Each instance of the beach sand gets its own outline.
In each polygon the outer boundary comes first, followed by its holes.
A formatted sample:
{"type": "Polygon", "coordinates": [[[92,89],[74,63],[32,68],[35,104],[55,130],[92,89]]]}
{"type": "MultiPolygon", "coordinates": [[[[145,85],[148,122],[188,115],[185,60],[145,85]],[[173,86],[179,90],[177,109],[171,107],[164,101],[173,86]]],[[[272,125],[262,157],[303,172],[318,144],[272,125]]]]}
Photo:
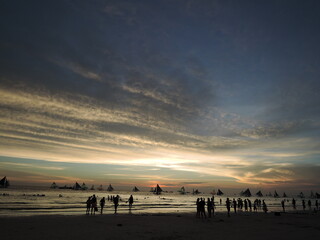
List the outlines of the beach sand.
{"type": "Polygon", "coordinates": [[[314,214],[300,213],[281,213],[280,217],[272,213],[266,214],[260,213],[256,214],[244,213],[227,217],[226,214],[221,213],[210,219],[201,219],[197,218],[192,214],[162,214],[146,215],[124,214],[114,215],[108,214],[92,216],[80,215],[82,216],[61,216],[61,215],[17,217],[0,217],[1,238],[6,240],[15,239],[39,239],[43,240],[72,239],[80,240],[85,239],[103,240],[110,239],[191,239],[257,239],[261,240],[268,239],[288,239],[292,240],[297,239],[320,239],[320,212],[314,214]]]}

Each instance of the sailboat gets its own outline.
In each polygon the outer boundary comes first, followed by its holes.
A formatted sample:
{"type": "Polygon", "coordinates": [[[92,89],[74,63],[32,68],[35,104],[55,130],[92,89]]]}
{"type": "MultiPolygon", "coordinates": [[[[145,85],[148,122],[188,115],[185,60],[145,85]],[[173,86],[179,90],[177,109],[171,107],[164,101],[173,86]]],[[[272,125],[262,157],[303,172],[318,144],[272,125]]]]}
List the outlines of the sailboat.
{"type": "Polygon", "coordinates": [[[73,190],[81,190],[82,189],[80,185],[76,182],[74,186],[73,185],[73,190]]]}
{"type": "Polygon", "coordinates": [[[87,190],[88,188],[84,182],[81,187],[81,190],[87,190]]]}
{"type": "Polygon", "coordinates": [[[311,197],[312,199],[316,197],[315,196],[313,192],[314,191],[311,191],[310,195],[310,199],[311,197]]]}
{"type": "Polygon", "coordinates": [[[251,197],[252,196],[250,191],[248,187],[246,190],[241,192],[240,195],[244,197],[251,197]]]}
{"type": "Polygon", "coordinates": [[[196,195],[201,193],[198,189],[194,190],[193,188],[193,194],[196,195]]]}
{"type": "Polygon", "coordinates": [[[93,186],[89,189],[91,190],[95,190],[94,185],[91,185],[93,186]]]}
{"type": "Polygon", "coordinates": [[[261,191],[259,190],[256,194],[256,196],[261,197],[263,197],[263,195],[261,191]]]}
{"type": "Polygon", "coordinates": [[[113,191],[114,189],[111,185],[110,183],[107,189],[107,191],[113,191]]]}
{"type": "Polygon", "coordinates": [[[158,195],[161,194],[162,190],[163,191],[159,185],[157,183],[156,189],[155,187],[154,193],[158,195]]]}
{"type": "Polygon", "coordinates": [[[181,187],[180,191],[179,189],[178,192],[181,194],[185,194],[186,192],[184,187],[185,186],[181,187]]]}
{"type": "Polygon", "coordinates": [[[224,193],[219,189],[218,188],[217,195],[220,196],[224,195],[224,193]]]}
{"type": "Polygon", "coordinates": [[[274,198],[278,198],[279,196],[276,190],[274,193],[274,198]]]}
{"type": "Polygon", "coordinates": [[[56,183],[54,182],[53,182],[50,187],[52,189],[57,189],[58,187],[56,183]]]}
{"type": "Polygon", "coordinates": [[[100,191],[102,191],[103,190],[103,186],[101,184],[97,189],[100,191]]]}
{"type": "Polygon", "coordinates": [[[6,176],[0,180],[0,188],[8,188],[6,187],[10,186],[9,182],[6,177],[6,176]]]}
{"type": "Polygon", "coordinates": [[[135,186],[132,191],[135,192],[141,191],[135,186]]]}

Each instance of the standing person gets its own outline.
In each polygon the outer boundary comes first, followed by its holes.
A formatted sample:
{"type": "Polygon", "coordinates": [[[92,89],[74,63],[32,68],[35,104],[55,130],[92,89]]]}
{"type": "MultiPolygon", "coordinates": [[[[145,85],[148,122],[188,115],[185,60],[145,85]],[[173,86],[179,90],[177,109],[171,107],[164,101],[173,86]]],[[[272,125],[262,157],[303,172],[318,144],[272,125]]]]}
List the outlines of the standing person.
{"type": "Polygon", "coordinates": [[[308,206],[310,211],[311,211],[312,203],[311,205],[311,200],[308,200],[308,206]]]}
{"type": "Polygon", "coordinates": [[[129,204],[129,210],[131,213],[131,209],[134,201],[133,199],[133,196],[131,195],[128,200],[129,204]]]}
{"type": "Polygon", "coordinates": [[[196,203],[197,210],[196,217],[200,217],[200,200],[201,199],[197,198],[196,203]]]}
{"type": "Polygon", "coordinates": [[[215,212],[215,208],[214,195],[211,199],[212,211],[212,215],[214,218],[215,212]]]}
{"type": "Polygon", "coordinates": [[[244,206],[246,213],[248,210],[248,203],[246,199],[244,201],[244,206]]]}
{"type": "Polygon", "coordinates": [[[234,197],[233,199],[233,205],[235,215],[237,212],[236,207],[237,209],[237,203],[234,197]]]}
{"type": "Polygon", "coordinates": [[[205,199],[203,199],[201,198],[199,203],[200,207],[200,217],[203,218],[203,217],[206,218],[205,207],[205,199]]]}
{"type": "Polygon", "coordinates": [[[115,210],[114,214],[118,213],[117,212],[117,210],[119,203],[119,196],[118,195],[114,197],[113,196],[113,201],[115,210]]]}
{"type": "Polygon", "coordinates": [[[208,218],[211,218],[212,207],[212,203],[209,197],[207,200],[207,204],[208,218]]]}
{"type": "Polygon", "coordinates": [[[284,213],[285,211],[285,200],[282,200],[281,203],[283,211],[284,213]]]}
{"type": "Polygon", "coordinates": [[[294,210],[296,210],[296,201],[293,197],[292,201],[292,205],[294,210]]]}
{"type": "Polygon", "coordinates": [[[315,201],[316,210],[320,209],[319,208],[318,200],[315,201]]]}
{"type": "Polygon", "coordinates": [[[263,204],[262,202],[263,208],[263,210],[266,214],[268,211],[268,209],[266,204],[264,200],[263,199],[263,204]]]}
{"type": "Polygon", "coordinates": [[[303,210],[305,210],[306,206],[305,204],[305,200],[303,198],[302,202],[303,210]]]}
{"type": "Polygon", "coordinates": [[[103,209],[105,205],[105,197],[104,197],[100,200],[101,214],[103,214],[103,209]]]}
{"type": "Polygon", "coordinates": [[[91,206],[91,196],[89,197],[88,198],[86,202],[86,215],[89,215],[90,210],[91,206]]]}
{"type": "Polygon", "coordinates": [[[230,217],[230,201],[228,197],[226,201],[226,206],[228,214],[228,217],[230,217]]]}
{"type": "Polygon", "coordinates": [[[250,210],[251,213],[252,211],[252,203],[250,199],[247,199],[249,208],[250,210]]]}
{"type": "Polygon", "coordinates": [[[95,211],[97,211],[97,200],[95,195],[93,195],[91,199],[91,216],[92,214],[95,215],[95,211]]]}

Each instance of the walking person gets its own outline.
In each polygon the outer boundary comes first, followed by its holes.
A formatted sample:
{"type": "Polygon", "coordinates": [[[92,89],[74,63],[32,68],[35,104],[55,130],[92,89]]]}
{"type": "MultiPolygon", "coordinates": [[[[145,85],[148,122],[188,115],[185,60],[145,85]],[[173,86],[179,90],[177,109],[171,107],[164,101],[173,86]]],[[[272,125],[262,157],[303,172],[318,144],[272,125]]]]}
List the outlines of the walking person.
{"type": "Polygon", "coordinates": [[[131,213],[132,206],[134,201],[133,198],[133,196],[131,195],[128,200],[129,204],[129,212],[131,213]]]}
{"type": "Polygon", "coordinates": [[[117,214],[117,210],[119,203],[119,195],[118,195],[114,197],[113,196],[113,201],[115,210],[114,214],[117,214]]]}
{"type": "Polygon", "coordinates": [[[268,211],[268,209],[266,204],[264,200],[263,199],[263,204],[262,202],[263,208],[263,210],[266,214],[268,211]]]}
{"type": "Polygon", "coordinates": [[[103,214],[103,210],[105,205],[105,197],[103,197],[100,201],[101,214],[103,214]]]}
{"type": "Polygon", "coordinates": [[[230,203],[231,205],[229,198],[227,198],[226,201],[226,206],[228,214],[228,217],[230,217],[230,203]]]}
{"type": "Polygon", "coordinates": [[[285,211],[285,200],[282,200],[281,203],[283,211],[284,213],[285,211]]]}
{"type": "Polygon", "coordinates": [[[86,202],[86,215],[89,215],[90,210],[91,206],[91,196],[89,197],[88,198],[86,202]]]}

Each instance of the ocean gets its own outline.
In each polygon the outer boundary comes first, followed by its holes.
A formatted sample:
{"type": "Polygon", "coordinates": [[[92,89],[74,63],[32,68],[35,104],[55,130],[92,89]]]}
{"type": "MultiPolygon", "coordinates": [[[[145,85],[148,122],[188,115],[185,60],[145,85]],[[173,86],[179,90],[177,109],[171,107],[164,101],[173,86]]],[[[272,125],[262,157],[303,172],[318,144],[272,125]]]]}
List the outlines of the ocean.
{"type": "MultiPolygon", "coordinates": [[[[57,214],[62,215],[80,215],[85,214],[86,208],[86,201],[90,195],[96,194],[98,201],[98,205],[101,198],[103,197],[119,195],[120,199],[118,210],[118,214],[128,214],[129,210],[127,201],[131,194],[134,196],[134,202],[131,214],[150,214],[181,213],[196,213],[196,200],[201,197],[206,199],[213,196],[210,194],[203,194],[195,195],[191,194],[167,193],[156,195],[150,192],[140,192],[118,191],[109,192],[105,191],[87,190],[83,191],[79,190],[39,188],[35,187],[25,187],[17,188],[0,189],[0,216],[21,216],[57,214]]],[[[269,211],[282,211],[281,202],[284,198],[262,197],[249,197],[252,202],[257,198],[265,201],[268,207],[269,211]]],[[[216,212],[226,212],[225,202],[227,197],[232,200],[234,198],[236,199],[240,196],[233,195],[231,196],[215,196],[215,200],[216,212]],[[222,203],[220,205],[220,198],[222,203]]],[[[114,214],[113,202],[107,200],[104,210],[104,214],[114,214]]],[[[286,198],[286,209],[292,211],[291,198],[286,198]]],[[[297,209],[302,211],[302,199],[296,197],[297,203],[297,209]]],[[[312,205],[314,209],[315,200],[312,198],[312,205]]],[[[307,197],[305,200],[307,205],[307,197]]]]}

